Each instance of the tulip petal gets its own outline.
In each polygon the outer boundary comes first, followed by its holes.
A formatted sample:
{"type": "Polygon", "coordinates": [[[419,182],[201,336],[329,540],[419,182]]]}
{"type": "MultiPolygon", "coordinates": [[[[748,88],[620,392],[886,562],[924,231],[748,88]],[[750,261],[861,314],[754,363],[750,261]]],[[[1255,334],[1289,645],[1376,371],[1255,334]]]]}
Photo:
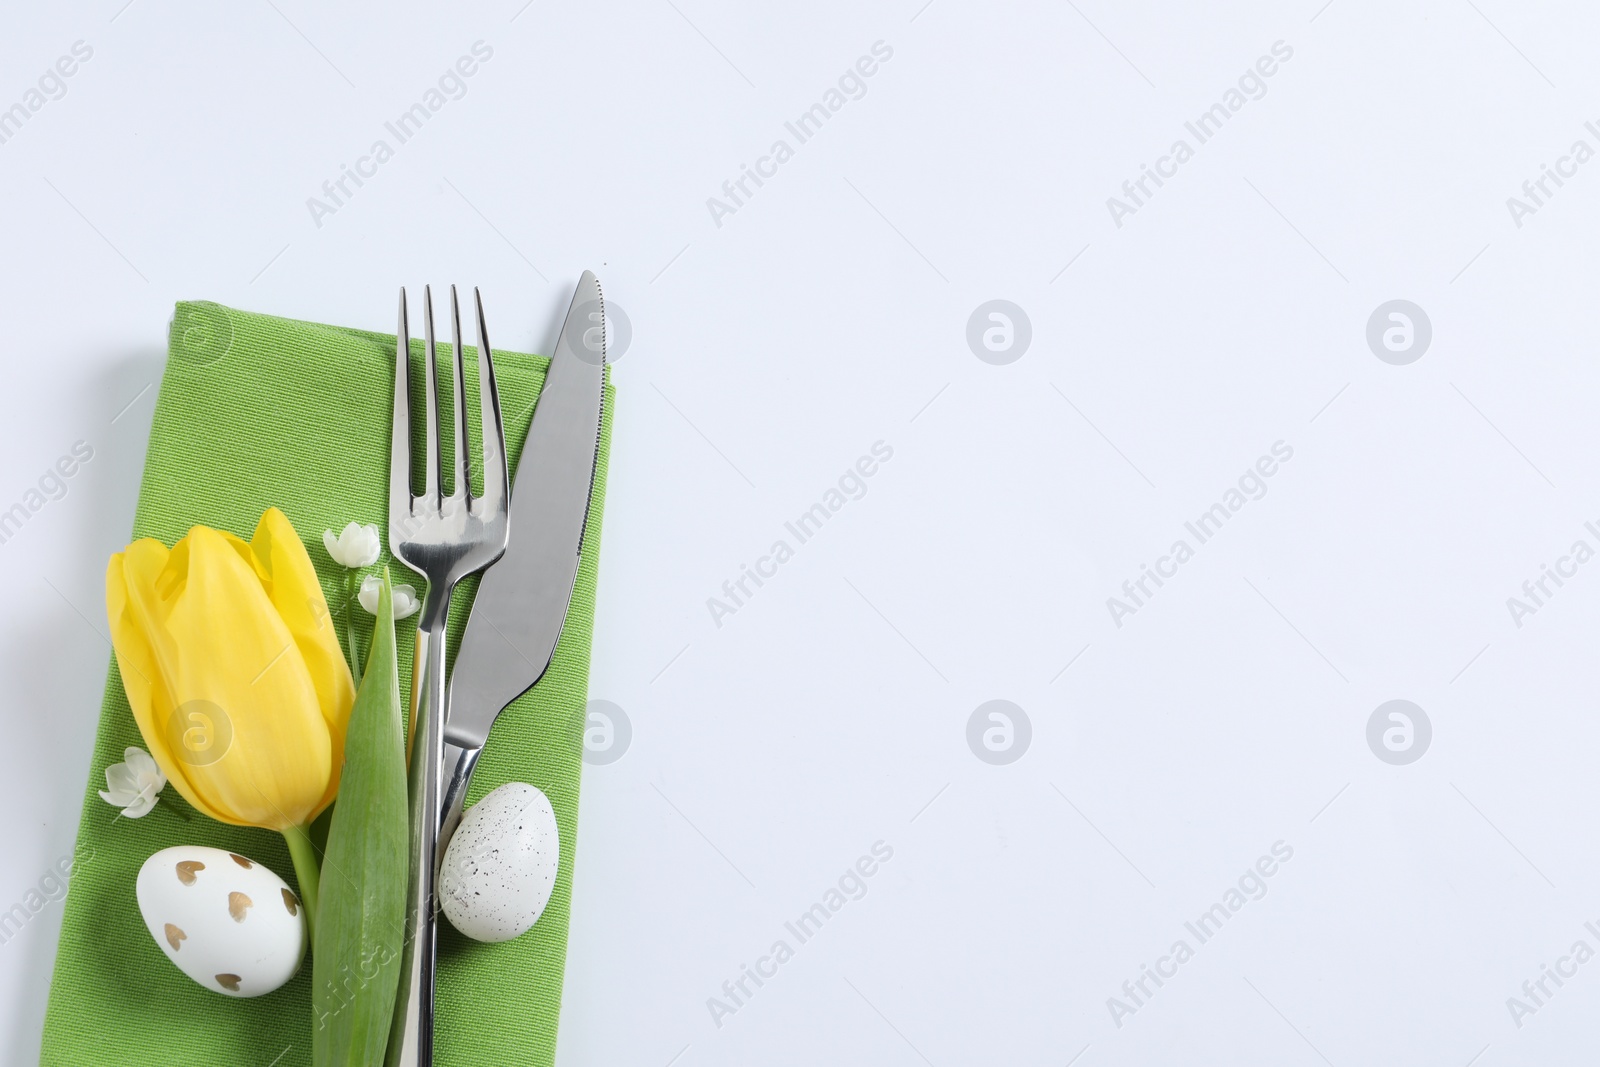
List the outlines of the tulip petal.
{"type": "Polygon", "coordinates": [[[109,793],[135,818],[153,808],[163,775],[198,810],[222,822],[280,830],[307,824],[331,801],[337,787],[353,687],[316,574],[297,534],[280,511],[269,509],[251,541],[197,525],[172,549],[145,538],[112,558],[107,570],[108,616],[125,691],[149,753],[130,747],[114,781],[108,768],[109,793]]]}
{"type": "Polygon", "coordinates": [[[263,588],[262,568],[251,547],[232,535],[197,526],[162,561],[155,552],[127,553],[123,568],[129,629],[143,636],[153,678],[145,714],[135,716],[160,768],[191,804],[222,821],[279,830],[307,822],[321,806],[338,765],[316,689],[294,637],[263,588]],[[204,746],[225,741],[228,747],[209,750],[204,746]],[[173,728],[174,712],[182,720],[173,728]]]}
{"type": "Polygon", "coordinates": [[[175,706],[138,611],[129,596],[133,585],[152,585],[170,559],[171,551],[158,541],[146,537],[129,545],[125,552],[114,554],[108,564],[106,579],[108,623],[123,686],[134,719],[156,764],[187,802],[198,811],[218,821],[235,822],[202,798],[183,774],[183,766],[166,747],[164,728],[175,706]]]}
{"type": "MultiPolygon", "coordinates": [[[[301,540],[285,515],[275,507],[264,512],[250,544],[260,571],[264,572],[264,589],[295,642],[315,690],[331,741],[333,773],[313,817],[331,802],[338,787],[346,727],[355,696],[354,682],[314,568],[301,540]]],[[[345,532],[361,528],[352,522],[345,532]]]]}
{"type": "MultiPolygon", "coordinates": [[[[197,526],[189,536],[189,564],[183,604],[166,622],[180,652],[202,651],[207,660],[187,664],[188,682],[177,690],[189,699],[210,701],[227,717],[233,736],[231,749],[220,759],[190,768],[190,776],[200,787],[213,789],[230,811],[253,825],[279,830],[308,823],[318,810],[340,763],[342,732],[337,747],[332,741],[314,680],[293,631],[277,608],[264,581],[261,555],[236,537],[197,526]]],[[[295,537],[292,543],[304,559],[304,549],[295,537]]]]}

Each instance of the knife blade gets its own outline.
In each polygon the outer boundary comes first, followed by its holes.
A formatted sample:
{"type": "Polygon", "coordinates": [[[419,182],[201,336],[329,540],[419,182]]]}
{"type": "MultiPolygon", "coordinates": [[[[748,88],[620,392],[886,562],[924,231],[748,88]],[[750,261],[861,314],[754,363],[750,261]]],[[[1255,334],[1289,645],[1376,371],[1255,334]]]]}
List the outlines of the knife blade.
{"type": "Polygon", "coordinates": [[[496,718],[509,704],[538,682],[549,666],[567,613],[578,568],[596,466],[604,399],[605,347],[603,298],[596,275],[585,270],[577,286],[539,394],[512,484],[509,545],[503,557],[484,574],[454,663],[445,728],[445,794],[441,846],[458,818],[471,770],[496,718]]]}

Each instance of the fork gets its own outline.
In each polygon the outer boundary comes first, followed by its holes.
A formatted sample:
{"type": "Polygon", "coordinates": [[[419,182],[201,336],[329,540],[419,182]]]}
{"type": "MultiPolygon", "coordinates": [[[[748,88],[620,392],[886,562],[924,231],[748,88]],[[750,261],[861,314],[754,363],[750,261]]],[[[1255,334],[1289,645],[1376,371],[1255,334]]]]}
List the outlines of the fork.
{"type": "Polygon", "coordinates": [[[387,1059],[388,1067],[430,1067],[433,1060],[438,844],[446,703],[446,623],[453,589],[460,580],[495,563],[505,552],[509,530],[509,485],[502,418],[480,292],[474,291],[477,315],[481,421],[484,445],[482,497],[472,494],[472,463],[464,377],[464,350],[458,296],[452,284],[454,422],[458,432],[460,465],[453,492],[446,497],[442,483],[443,446],[438,407],[438,374],[431,287],[425,287],[424,445],[425,476],[422,496],[411,494],[412,450],[410,343],[405,289],[400,289],[389,504],[389,544],[395,557],[427,579],[418,624],[411,724],[408,740],[408,785],[411,834],[407,921],[399,990],[387,1059]]]}

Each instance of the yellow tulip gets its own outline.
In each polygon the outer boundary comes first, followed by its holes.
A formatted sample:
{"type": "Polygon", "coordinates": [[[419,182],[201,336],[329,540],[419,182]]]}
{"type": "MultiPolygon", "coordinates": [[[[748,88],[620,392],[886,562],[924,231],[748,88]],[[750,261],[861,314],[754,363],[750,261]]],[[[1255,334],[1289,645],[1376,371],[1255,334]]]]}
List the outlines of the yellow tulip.
{"type": "Polygon", "coordinates": [[[263,514],[251,541],[197,525],[170,550],[155,539],[140,539],[112,557],[107,570],[107,611],[116,658],[133,715],[152,756],[171,783],[194,808],[222,822],[281,831],[290,844],[308,913],[315,913],[315,865],[305,828],[331,803],[338,788],[347,722],[354,698],[354,686],[316,574],[302,542],[284,514],[274,507],[263,514]]]}

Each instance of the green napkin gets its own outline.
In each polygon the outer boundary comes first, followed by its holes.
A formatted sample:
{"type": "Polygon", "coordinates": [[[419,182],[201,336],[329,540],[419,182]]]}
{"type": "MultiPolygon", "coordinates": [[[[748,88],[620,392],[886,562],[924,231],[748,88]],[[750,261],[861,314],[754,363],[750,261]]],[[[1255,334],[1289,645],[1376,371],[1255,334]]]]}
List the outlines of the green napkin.
{"type": "MultiPolygon", "coordinates": [[[[133,531],[171,544],[199,523],[249,538],[262,511],[275,504],[285,512],[306,544],[340,628],[346,571],[327,556],[320,535],[354,520],[387,530],[388,445],[392,415],[393,336],[280,319],[202,302],[177,305],[133,531]]],[[[203,989],[176,969],[147,934],[135,902],[135,876],[148,855],[175,844],[211,845],[259,860],[293,884],[292,866],[279,834],[219,824],[193,811],[169,784],[155,810],[136,821],[123,818],[98,795],[107,765],[122,761],[125,746],[143,746],[113,661],[104,696],[42,1042],[43,1065],[298,1067],[311,1060],[310,964],[274,994],[240,1001],[203,989]]],[[[564,967],[601,520],[613,394],[608,384],[597,474],[581,564],[565,628],[545,679],[500,717],[478,766],[469,802],[507,781],[529,781],[547,793],[559,821],[561,862],[552,897],[537,926],[518,940],[495,945],[472,943],[441,921],[436,1062],[442,1065],[547,1065],[553,1062],[564,967]]],[[[548,362],[540,357],[496,350],[496,369],[513,472],[548,362]]],[[[476,582],[458,589],[449,630],[453,658],[476,582]]],[[[401,630],[401,686],[410,693],[412,630],[401,630]]],[[[384,553],[395,579],[421,586],[420,577],[384,553]]],[[[371,618],[358,608],[358,634],[370,634],[371,618]]]]}

